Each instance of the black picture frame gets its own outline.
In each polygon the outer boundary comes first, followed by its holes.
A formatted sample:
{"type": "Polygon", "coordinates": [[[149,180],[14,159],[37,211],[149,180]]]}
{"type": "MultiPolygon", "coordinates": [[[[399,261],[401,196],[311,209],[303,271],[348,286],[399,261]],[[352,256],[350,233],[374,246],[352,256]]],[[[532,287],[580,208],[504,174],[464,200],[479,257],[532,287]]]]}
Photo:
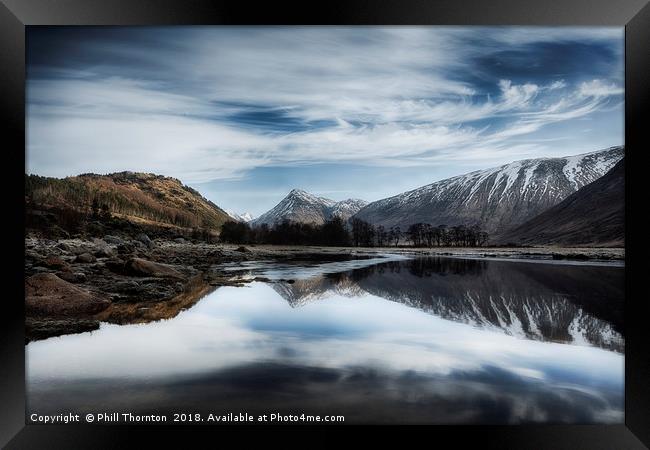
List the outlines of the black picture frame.
{"type": "MultiPolygon", "coordinates": [[[[625,26],[625,116],[626,176],[625,425],[549,425],[412,427],[430,443],[453,442],[456,448],[472,443],[484,448],[551,449],[640,449],[650,445],[650,359],[643,343],[649,334],[644,323],[648,311],[647,300],[635,292],[632,282],[639,284],[639,278],[631,274],[644,250],[633,246],[643,243],[634,233],[633,204],[639,212],[642,205],[634,200],[634,195],[643,195],[642,155],[647,149],[647,126],[645,122],[650,104],[650,6],[646,0],[494,0],[490,1],[464,0],[354,0],[280,5],[274,2],[256,4],[244,1],[172,0],[0,0],[0,108],[6,146],[3,161],[10,166],[3,173],[6,218],[4,243],[6,248],[5,282],[10,287],[3,299],[1,338],[2,359],[0,363],[0,446],[12,449],[39,448],[129,448],[137,439],[144,438],[149,445],[159,439],[168,444],[180,443],[187,448],[189,436],[203,438],[215,433],[223,436],[224,426],[188,427],[184,426],[68,425],[25,425],[24,309],[24,281],[22,262],[24,258],[24,194],[18,186],[24,186],[25,160],[25,28],[29,25],[160,25],[243,24],[442,25],[574,25],[625,26]]],[[[310,428],[319,441],[330,435],[328,426],[317,430],[310,428]]],[[[239,446],[255,435],[239,433],[239,446]]],[[[380,436],[389,428],[363,430],[380,436]]]]}

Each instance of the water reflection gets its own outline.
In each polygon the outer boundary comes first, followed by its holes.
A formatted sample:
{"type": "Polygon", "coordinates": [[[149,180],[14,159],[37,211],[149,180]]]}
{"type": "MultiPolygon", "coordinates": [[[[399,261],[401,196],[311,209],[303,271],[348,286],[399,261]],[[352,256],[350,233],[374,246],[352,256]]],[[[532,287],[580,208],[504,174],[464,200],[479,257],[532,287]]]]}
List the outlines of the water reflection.
{"type": "MultiPolygon", "coordinates": [[[[129,410],[136,412],[215,412],[344,414],[347,422],[502,423],[541,422],[604,423],[623,422],[623,340],[614,306],[611,313],[600,314],[605,302],[621,302],[618,268],[585,267],[555,271],[555,265],[444,259],[385,262],[338,272],[329,269],[287,282],[251,283],[245,287],[225,287],[217,290],[174,318],[148,324],[122,325],[103,324],[99,331],[32,342],[27,347],[28,379],[28,410],[43,413],[129,410]],[[578,345],[565,345],[579,336],[585,339],[578,345]]],[[[292,270],[261,266],[253,270],[286,279],[292,270]]]]}
{"type": "Polygon", "coordinates": [[[345,272],[333,273],[296,280],[293,284],[277,283],[273,288],[292,305],[297,306],[333,295],[353,297],[369,294],[415,307],[444,318],[478,326],[500,329],[505,333],[538,340],[593,345],[622,352],[624,347],[622,311],[624,268],[580,265],[573,266],[561,265],[431,257],[402,261],[391,261],[345,272]]]}

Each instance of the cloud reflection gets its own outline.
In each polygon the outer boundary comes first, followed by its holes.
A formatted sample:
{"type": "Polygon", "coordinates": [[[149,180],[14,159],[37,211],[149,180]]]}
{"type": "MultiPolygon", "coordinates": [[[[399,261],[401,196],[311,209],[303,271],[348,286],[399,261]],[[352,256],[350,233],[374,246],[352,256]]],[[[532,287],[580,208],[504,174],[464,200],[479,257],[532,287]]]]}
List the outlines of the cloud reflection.
{"type": "Polygon", "coordinates": [[[405,417],[438,423],[473,422],[506,423],[526,421],[593,422],[621,421],[622,415],[623,356],[596,348],[530,341],[453,322],[369,294],[355,299],[337,295],[294,309],[267,284],[254,282],[245,288],[227,287],[218,289],[192,308],[170,320],[144,325],[104,325],[96,332],[61,337],[30,343],[27,348],[30,407],[71,406],[89,396],[113,406],[127,400],[112,391],[131,392],[144,382],[150,399],[141,403],[159,409],[196,400],[195,407],[206,407],[206,396],[219,402],[220,407],[254,407],[254,397],[268,397],[270,406],[284,409],[299,405],[314,410],[327,407],[348,412],[362,421],[387,421],[392,407],[404,410],[405,417]],[[361,414],[353,405],[378,403],[375,413],[361,414]],[[101,381],[104,390],[92,390],[101,381]]]}

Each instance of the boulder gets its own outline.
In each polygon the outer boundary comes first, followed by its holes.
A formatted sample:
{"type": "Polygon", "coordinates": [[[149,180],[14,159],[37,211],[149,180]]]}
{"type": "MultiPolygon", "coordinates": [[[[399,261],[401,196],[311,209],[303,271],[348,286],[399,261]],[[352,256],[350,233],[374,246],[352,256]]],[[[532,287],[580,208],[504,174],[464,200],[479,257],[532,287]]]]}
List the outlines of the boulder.
{"type": "Polygon", "coordinates": [[[48,268],[65,271],[69,271],[70,269],[69,264],[64,261],[58,256],[49,256],[42,261],[42,265],[48,268]]]}
{"type": "Polygon", "coordinates": [[[133,245],[134,249],[134,251],[139,250],[144,251],[148,250],[148,249],[147,245],[140,241],[136,240],[135,240],[130,243],[133,245]]]}
{"type": "Polygon", "coordinates": [[[71,252],[77,256],[86,253],[91,253],[93,249],[92,247],[88,245],[83,244],[81,245],[73,246],[71,252]]]}
{"type": "Polygon", "coordinates": [[[75,262],[82,263],[92,263],[96,262],[96,257],[89,253],[82,253],[76,257],[75,262]]]}
{"type": "Polygon", "coordinates": [[[125,274],[126,272],[125,265],[125,261],[116,257],[114,257],[104,262],[106,268],[107,268],[111,271],[118,274],[125,274]]]}
{"type": "Polygon", "coordinates": [[[46,256],[39,252],[29,249],[28,248],[25,252],[25,258],[27,259],[31,259],[40,262],[46,258],[46,256]]]}
{"type": "Polygon", "coordinates": [[[63,242],[61,242],[56,245],[57,248],[62,250],[63,251],[68,252],[72,251],[72,247],[67,243],[63,242]]]}
{"type": "Polygon", "coordinates": [[[101,246],[94,252],[94,256],[101,258],[107,257],[108,258],[112,257],[116,255],[116,251],[112,248],[106,245],[102,246],[101,246]]]}
{"type": "Polygon", "coordinates": [[[117,281],[111,285],[111,290],[120,293],[128,293],[126,294],[136,293],[141,290],[141,286],[139,282],[135,280],[125,280],[121,281],[117,281]]]}
{"type": "Polygon", "coordinates": [[[123,244],[119,244],[117,248],[118,253],[121,254],[129,254],[134,252],[135,248],[133,244],[129,243],[125,243],[123,244]]]}
{"type": "Polygon", "coordinates": [[[110,304],[109,300],[103,299],[60,278],[52,273],[39,273],[25,279],[25,305],[27,314],[37,316],[85,316],[97,313],[107,308],[110,304]]]}
{"type": "Polygon", "coordinates": [[[106,243],[116,245],[120,245],[124,244],[124,240],[118,237],[110,235],[105,235],[103,239],[106,243]]]}
{"type": "Polygon", "coordinates": [[[82,272],[58,272],[56,275],[60,278],[68,282],[73,283],[82,283],[86,281],[87,279],[86,275],[82,272]]]}
{"type": "Polygon", "coordinates": [[[186,278],[182,274],[170,266],[165,264],[158,263],[138,258],[132,258],[125,264],[125,268],[128,273],[139,276],[166,277],[171,278],[182,279],[186,278]]]}
{"type": "Polygon", "coordinates": [[[150,248],[153,246],[153,242],[146,234],[142,233],[141,233],[137,235],[135,239],[140,242],[144,244],[146,247],[150,248]]]}

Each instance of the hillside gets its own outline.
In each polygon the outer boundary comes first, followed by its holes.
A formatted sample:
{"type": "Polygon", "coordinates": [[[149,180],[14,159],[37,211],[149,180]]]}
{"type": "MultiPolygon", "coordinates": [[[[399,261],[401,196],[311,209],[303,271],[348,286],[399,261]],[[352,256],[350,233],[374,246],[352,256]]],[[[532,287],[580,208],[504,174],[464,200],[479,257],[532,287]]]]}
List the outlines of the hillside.
{"type": "Polygon", "coordinates": [[[614,147],[603,150],[579,155],[556,158],[542,158],[517,161],[499,167],[477,171],[443,180],[385,199],[373,202],[360,210],[355,217],[374,224],[386,227],[399,226],[403,229],[414,223],[422,222],[437,226],[442,224],[449,226],[478,224],[492,236],[523,223],[562,201],[577,190],[601,177],[624,156],[624,147],[614,147]]]}
{"type": "Polygon", "coordinates": [[[148,225],[187,228],[217,229],[230,218],[226,212],[191,188],[182,184],[178,179],[152,174],[124,172],[105,175],[87,174],[60,179],[26,174],[25,183],[25,193],[28,203],[44,207],[72,210],[84,213],[91,213],[93,201],[101,207],[105,205],[112,216],[123,218],[136,223],[143,223],[148,225]]]}
{"type": "Polygon", "coordinates": [[[625,173],[624,160],[620,160],[607,174],[576,192],[557,205],[510,231],[498,237],[498,241],[505,244],[512,243],[520,245],[559,245],[574,246],[587,245],[615,247],[624,245],[624,222],[625,212],[624,191],[625,173]]]}

